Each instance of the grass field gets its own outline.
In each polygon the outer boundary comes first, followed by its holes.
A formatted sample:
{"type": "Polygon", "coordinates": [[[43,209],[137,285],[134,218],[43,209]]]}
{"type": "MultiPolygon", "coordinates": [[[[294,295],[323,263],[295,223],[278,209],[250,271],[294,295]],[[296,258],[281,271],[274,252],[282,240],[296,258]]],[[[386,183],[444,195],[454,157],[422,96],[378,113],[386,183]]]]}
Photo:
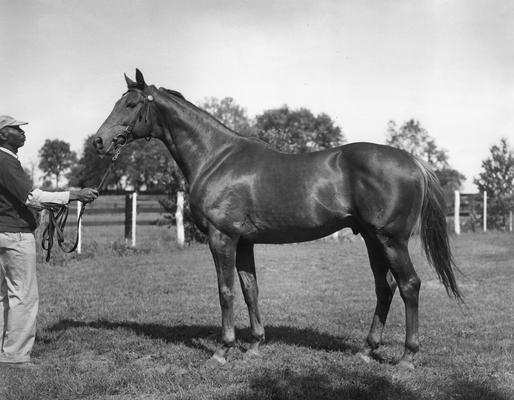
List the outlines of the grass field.
{"type": "Polygon", "coordinates": [[[404,328],[403,304],[397,293],[394,299],[380,354],[384,361],[366,364],[355,354],[367,333],[375,303],[373,281],[363,242],[357,237],[342,243],[316,242],[294,245],[256,247],[261,309],[267,331],[267,339],[260,358],[245,358],[248,336],[246,308],[238,287],[235,305],[238,341],[225,366],[213,371],[203,367],[219,342],[220,313],[214,268],[207,245],[194,245],[180,251],[172,244],[173,236],[167,228],[143,227],[138,231],[138,250],[127,249],[123,244],[121,227],[85,230],[83,255],[55,255],[53,264],[39,263],[40,311],[34,356],[43,363],[36,371],[0,370],[0,400],[39,399],[409,399],[482,399],[505,400],[514,398],[514,235],[498,233],[462,235],[453,239],[456,258],[464,274],[459,280],[466,298],[466,306],[460,306],[448,297],[414,239],[411,252],[422,283],[420,311],[421,348],[414,371],[403,370],[393,365],[403,350],[404,328]]]}

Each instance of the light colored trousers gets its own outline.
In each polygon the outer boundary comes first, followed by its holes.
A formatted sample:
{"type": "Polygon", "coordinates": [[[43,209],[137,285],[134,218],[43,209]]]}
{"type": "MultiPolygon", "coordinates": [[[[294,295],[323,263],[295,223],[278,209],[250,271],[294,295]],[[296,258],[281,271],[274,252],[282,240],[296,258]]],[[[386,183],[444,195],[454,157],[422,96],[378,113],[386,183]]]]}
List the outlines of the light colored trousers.
{"type": "Polygon", "coordinates": [[[25,362],[30,360],[30,354],[34,344],[36,329],[36,321],[38,310],[38,288],[36,274],[36,255],[35,238],[33,233],[10,233],[0,232],[0,362],[25,362]]]}

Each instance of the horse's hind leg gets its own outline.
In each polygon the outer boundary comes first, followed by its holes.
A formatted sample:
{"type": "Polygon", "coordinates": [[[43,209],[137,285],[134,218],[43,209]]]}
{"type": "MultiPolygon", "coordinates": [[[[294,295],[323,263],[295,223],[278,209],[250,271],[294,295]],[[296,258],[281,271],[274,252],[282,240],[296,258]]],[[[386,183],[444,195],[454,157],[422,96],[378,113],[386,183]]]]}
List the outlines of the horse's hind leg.
{"type": "Polygon", "coordinates": [[[396,289],[396,283],[389,269],[390,267],[384,248],[378,239],[375,235],[364,235],[372,271],[374,276],[376,297],[377,299],[371,326],[364,347],[358,354],[368,362],[370,354],[378,348],[382,341],[383,332],[393,296],[396,289]]]}
{"type": "Polygon", "coordinates": [[[419,350],[418,319],[418,311],[419,293],[421,282],[414,269],[408,250],[408,239],[401,239],[386,235],[378,235],[379,239],[383,246],[385,253],[390,265],[390,269],[396,280],[400,293],[405,305],[406,332],[405,347],[404,353],[400,361],[400,365],[409,368],[413,368],[413,360],[414,356],[419,350]]]}
{"type": "Polygon", "coordinates": [[[255,268],[253,244],[251,243],[240,241],[237,246],[236,265],[244,298],[248,308],[251,330],[251,334],[253,339],[250,347],[247,353],[250,355],[254,354],[258,354],[260,344],[264,341],[265,335],[258,306],[258,289],[255,268]]]}

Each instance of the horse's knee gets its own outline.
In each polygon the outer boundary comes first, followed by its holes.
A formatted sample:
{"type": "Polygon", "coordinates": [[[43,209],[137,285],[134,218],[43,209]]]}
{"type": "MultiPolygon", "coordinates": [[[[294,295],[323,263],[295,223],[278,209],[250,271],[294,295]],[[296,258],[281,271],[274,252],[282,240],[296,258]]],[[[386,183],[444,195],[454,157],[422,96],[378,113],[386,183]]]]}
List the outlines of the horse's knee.
{"type": "Polygon", "coordinates": [[[224,286],[219,289],[219,294],[220,302],[221,306],[225,308],[228,307],[232,306],[233,302],[235,296],[233,290],[225,286],[224,286]]]}
{"type": "Polygon", "coordinates": [[[419,293],[421,285],[421,280],[416,274],[404,282],[401,282],[399,285],[401,293],[402,298],[406,301],[411,302],[417,302],[419,297],[419,293]]]}

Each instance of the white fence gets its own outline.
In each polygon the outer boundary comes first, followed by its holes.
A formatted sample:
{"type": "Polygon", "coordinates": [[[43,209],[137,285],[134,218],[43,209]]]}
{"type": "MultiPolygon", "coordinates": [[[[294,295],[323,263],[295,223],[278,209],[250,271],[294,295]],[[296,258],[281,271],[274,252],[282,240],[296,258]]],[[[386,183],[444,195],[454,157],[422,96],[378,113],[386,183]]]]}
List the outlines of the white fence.
{"type": "MultiPolygon", "coordinates": [[[[143,219],[138,219],[138,213],[141,218],[141,214],[150,215],[162,214],[163,210],[162,206],[158,205],[155,199],[152,204],[143,204],[149,202],[144,200],[141,208],[138,203],[138,192],[134,192],[125,194],[124,208],[119,200],[114,204],[110,204],[106,206],[95,207],[96,202],[89,206],[86,212],[88,215],[101,216],[101,220],[87,221],[87,225],[99,225],[103,226],[110,225],[125,225],[125,244],[136,248],[137,240],[136,232],[138,223],[140,225],[154,224],[154,221],[143,219]],[[115,215],[120,216],[115,220],[105,219],[106,214],[108,217],[115,215]],[[121,215],[124,215],[124,219],[120,219],[121,215]]],[[[185,235],[183,219],[184,203],[184,192],[177,192],[177,208],[175,213],[177,246],[183,249],[185,242],[185,235]]],[[[77,226],[78,232],[78,238],[77,253],[82,253],[82,221],[77,226]]],[[[81,202],[76,202],[77,219],[80,214],[82,206],[81,202]]],[[[116,197],[122,198],[123,194],[116,197]]]]}
{"type": "MultiPolygon", "coordinates": [[[[454,231],[457,235],[461,233],[461,217],[466,216],[473,212],[472,207],[472,201],[468,201],[470,197],[476,197],[480,194],[476,193],[462,193],[459,191],[455,191],[454,198],[454,231]],[[463,212],[461,199],[466,196],[468,199],[467,209],[463,212]]],[[[482,194],[482,231],[487,232],[488,201],[487,192],[484,191],[482,194]]],[[[513,225],[513,214],[511,210],[509,214],[508,231],[512,233],[513,225]]]]}

